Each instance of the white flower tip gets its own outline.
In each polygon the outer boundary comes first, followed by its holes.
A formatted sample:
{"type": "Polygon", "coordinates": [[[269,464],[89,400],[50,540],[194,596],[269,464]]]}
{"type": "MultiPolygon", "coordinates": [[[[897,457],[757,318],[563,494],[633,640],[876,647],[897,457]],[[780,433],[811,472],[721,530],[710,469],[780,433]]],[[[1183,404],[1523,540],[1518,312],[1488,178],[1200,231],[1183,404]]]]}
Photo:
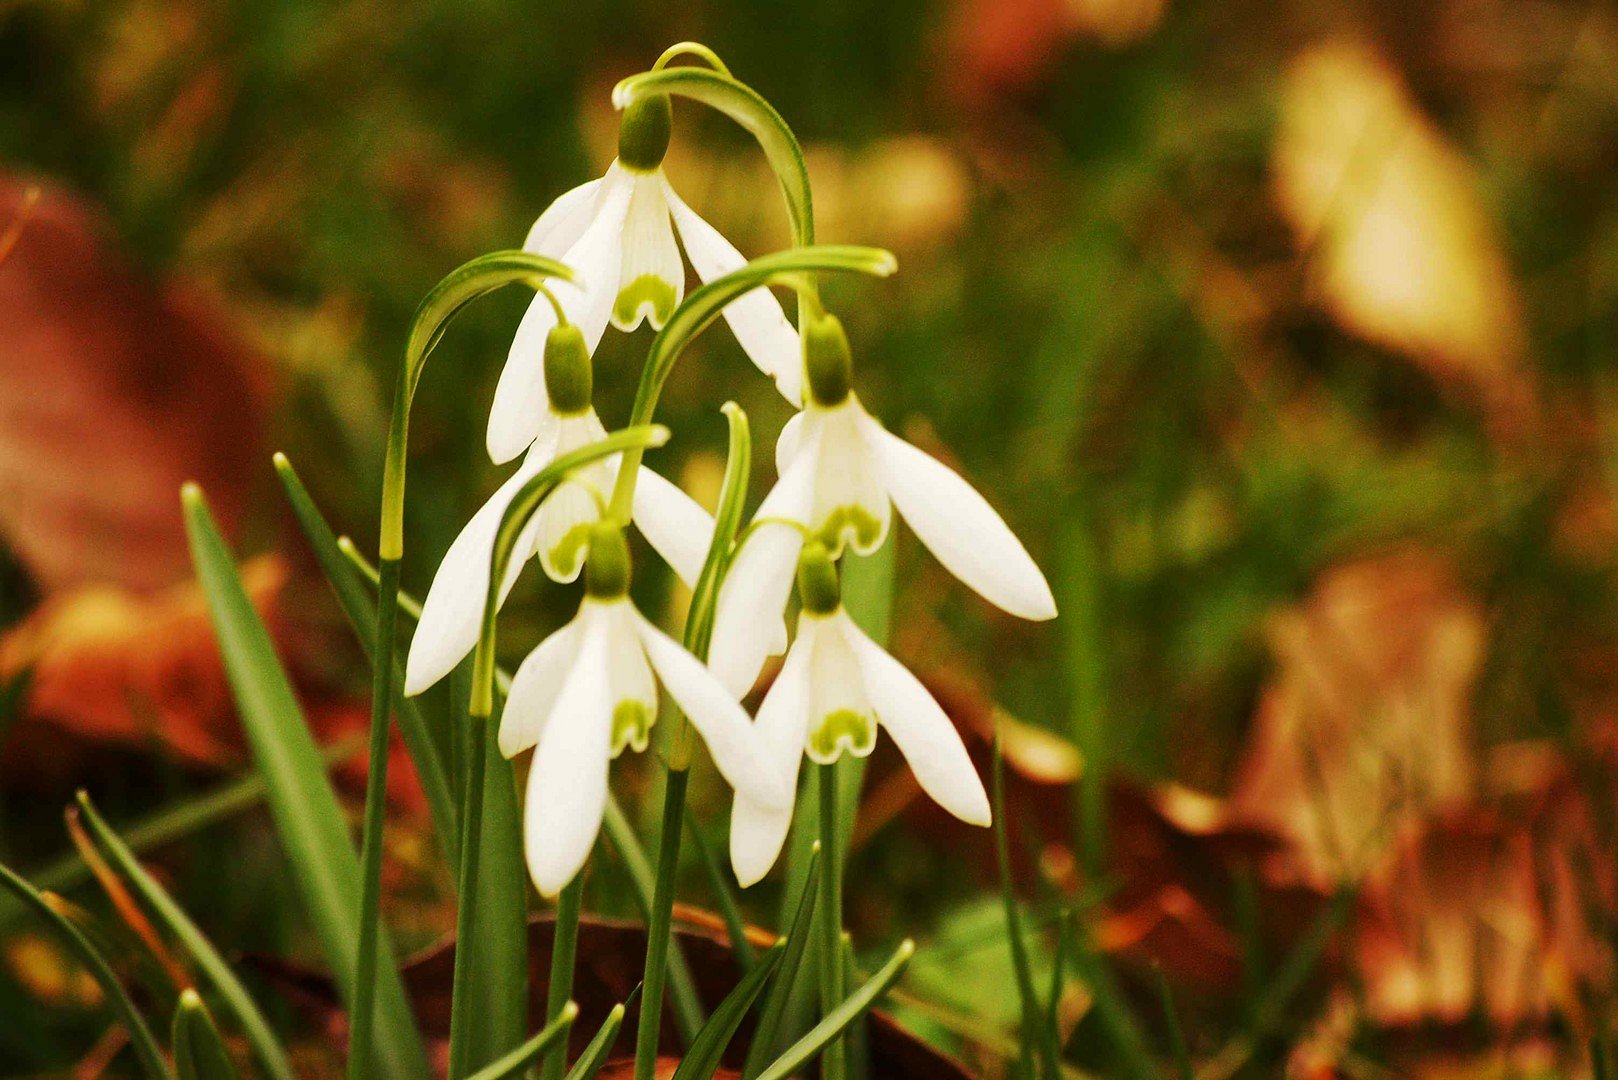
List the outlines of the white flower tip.
{"type": "Polygon", "coordinates": [[[980,791],[977,798],[973,800],[966,806],[954,811],[959,819],[968,824],[981,827],[989,827],[992,823],[992,809],[986,796],[980,791]]]}
{"type": "Polygon", "coordinates": [[[1048,583],[1041,574],[1038,579],[1039,592],[1031,592],[1025,605],[1020,605],[1022,609],[1011,613],[1032,621],[1048,621],[1056,618],[1058,614],[1056,603],[1048,583]]]}
{"type": "Polygon", "coordinates": [[[621,110],[627,107],[631,102],[633,94],[630,84],[631,80],[626,78],[615,85],[611,97],[612,103],[615,108],[621,110]]]}
{"type": "Polygon", "coordinates": [[[430,688],[441,676],[433,674],[425,662],[421,659],[422,655],[413,646],[407,660],[403,691],[404,697],[414,697],[430,688]]]}
{"type": "Polygon", "coordinates": [[[493,464],[503,464],[521,455],[532,443],[536,434],[531,430],[503,421],[498,411],[492,411],[486,435],[486,449],[493,464]]]}

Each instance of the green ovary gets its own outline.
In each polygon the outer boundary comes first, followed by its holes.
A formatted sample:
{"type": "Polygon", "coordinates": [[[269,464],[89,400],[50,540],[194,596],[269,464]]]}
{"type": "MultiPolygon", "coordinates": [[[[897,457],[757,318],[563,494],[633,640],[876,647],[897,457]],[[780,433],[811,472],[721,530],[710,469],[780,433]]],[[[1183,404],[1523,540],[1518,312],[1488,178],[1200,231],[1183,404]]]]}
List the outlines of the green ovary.
{"type": "Polygon", "coordinates": [[[658,329],[664,325],[676,306],[676,291],[670,283],[653,274],[643,274],[623,287],[615,300],[613,311],[613,321],[620,326],[628,326],[634,323],[643,307],[650,307],[650,320],[658,329]]]}
{"type": "Polygon", "coordinates": [[[618,703],[613,711],[611,753],[614,758],[620,755],[627,745],[637,753],[644,752],[649,744],[650,730],[656,718],[644,703],[633,699],[627,699],[618,703]]]}
{"type": "Polygon", "coordinates": [[[846,536],[851,536],[853,546],[858,553],[867,554],[875,550],[883,538],[882,522],[860,505],[851,504],[838,507],[830,512],[816,535],[826,546],[833,556],[840,555],[846,536]]]}
{"type": "Polygon", "coordinates": [[[806,748],[809,757],[818,764],[829,764],[835,761],[845,748],[857,758],[867,757],[875,747],[876,725],[873,718],[850,709],[838,709],[823,718],[819,725],[810,732],[806,748]]]}

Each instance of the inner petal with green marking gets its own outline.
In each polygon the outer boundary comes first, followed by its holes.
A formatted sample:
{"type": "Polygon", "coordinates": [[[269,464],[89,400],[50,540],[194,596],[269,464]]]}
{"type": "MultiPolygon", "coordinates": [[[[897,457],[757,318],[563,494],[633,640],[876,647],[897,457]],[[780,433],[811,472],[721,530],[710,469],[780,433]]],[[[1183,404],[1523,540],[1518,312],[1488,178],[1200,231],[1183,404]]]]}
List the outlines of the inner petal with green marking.
{"type": "Polygon", "coordinates": [[[829,764],[837,760],[845,750],[860,758],[868,756],[874,748],[876,737],[876,722],[872,716],[844,708],[822,717],[809,733],[806,745],[807,755],[818,764],[829,764]]]}
{"type": "Polygon", "coordinates": [[[654,711],[641,701],[633,699],[624,699],[616,705],[612,718],[611,755],[615,758],[619,756],[627,745],[637,753],[645,752],[649,744],[650,732],[656,718],[654,711]]]}

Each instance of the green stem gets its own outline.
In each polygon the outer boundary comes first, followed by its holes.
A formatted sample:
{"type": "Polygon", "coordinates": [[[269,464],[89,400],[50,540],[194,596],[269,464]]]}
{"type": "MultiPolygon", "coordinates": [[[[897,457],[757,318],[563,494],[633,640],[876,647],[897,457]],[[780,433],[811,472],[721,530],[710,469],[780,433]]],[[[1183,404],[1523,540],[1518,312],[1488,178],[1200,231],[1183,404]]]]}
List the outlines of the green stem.
{"type": "Polygon", "coordinates": [[[380,884],[385,814],[392,685],[392,643],[395,637],[397,605],[386,601],[400,589],[400,563],[389,558],[380,562],[380,590],[385,600],[377,606],[372,697],[367,780],[362,833],[362,893],[347,1067],[348,1080],[361,1080],[370,1074],[374,1056],[375,973],[380,919],[380,884]]]}
{"type": "Polygon", "coordinates": [[[657,1061],[673,903],[684,817],[689,770],[669,768],[667,775],[652,909],[649,917],[648,938],[641,1009],[636,1043],[635,1080],[652,1080],[657,1061]]]}
{"type": "MultiPolygon", "coordinates": [[[[818,956],[821,1007],[822,1017],[830,1016],[843,999],[842,952],[842,857],[838,831],[838,780],[835,764],[818,766],[820,840],[824,869],[820,877],[820,946],[818,956]]],[[[847,1076],[843,1042],[840,1036],[828,1043],[822,1055],[822,1080],[843,1080],[847,1076]]]]}
{"type": "Polygon", "coordinates": [[[468,1060],[472,1044],[468,1026],[473,1022],[469,1012],[473,954],[472,939],[476,916],[478,890],[476,886],[481,851],[484,780],[488,731],[491,721],[488,716],[472,715],[469,720],[461,821],[462,826],[461,861],[459,880],[456,943],[453,971],[448,1077],[453,1080],[469,1075],[471,1064],[468,1060]]]}
{"type": "MultiPolygon", "coordinates": [[[[560,894],[553,932],[552,955],[547,994],[546,1017],[548,1023],[556,1022],[571,999],[575,967],[578,931],[582,907],[583,873],[576,875],[560,894]]],[[[540,1080],[561,1080],[566,1064],[566,1042],[557,1045],[545,1056],[540,1080]]]]}

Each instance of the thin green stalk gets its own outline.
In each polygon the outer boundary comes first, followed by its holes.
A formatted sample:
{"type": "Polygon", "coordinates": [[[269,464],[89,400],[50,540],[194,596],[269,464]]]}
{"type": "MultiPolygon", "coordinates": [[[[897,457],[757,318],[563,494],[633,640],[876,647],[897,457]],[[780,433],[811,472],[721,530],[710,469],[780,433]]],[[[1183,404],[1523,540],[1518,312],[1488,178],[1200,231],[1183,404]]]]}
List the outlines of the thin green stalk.
{"type": "Polygon", "coordinates": [[[685,800],[689,774],[688,770],[670,768],[667,773],[653,902],[649,920],[643,996],[636,1043],[635,1080],[653,1080],[657,1058],[669,943],[671,935],[673,897],[683,825],[685,800]]]}
{"type": "Polygon", "coordinates": [[[559,1045],[565,1053],[566,1037],[578,1013],[578,1006],[569,1000],[537,1035],[497,1060],[474,1073],[471,1080],[498,1080],[515,1075],[548,1049],[559,1045]]]}
{"type": "Polygon", "coordinates": [[[725,876],[726,872],[705,836],[695,816],[688,811],[687,816],[690,833],[710,882],[714,898],[726,926],[731,948],[744,975],[750,972],[756,963],[756,955],[747,937],[745,920],[734,892],[725,876]]]}
{"type": "Polygon", "coordinates": [[[1021,1008],[1021,1031],[1025,1053],[1038,1052],[1041,1075],[1050,1080],[1060,1077],[1060,1052],[1042,1020],[1043,1015],[1033,983],[1031,967],[1019,909],[1013,888],[1004,792],[1004,765],[1000,735],[997,730],[994,744],[992,770],[994,834],[1001,892],[1021,1008]]]}
{"type": "Polygon", "coordinates": [[[1154,965],[1154,978],[1168,1036],[1171,1053],[1178,1080],[1193,1080],[1193,1068],[1173,997],[1172,991],[1161,965],[1154,965]]]}
{"type": "MultiPolygon", "coordinates": [[[[375,1012],[375,974],[380,906],[380,885],[385,813],[392,684],[392,663],[374,662],[367,779],[362,834],[362,890],[355,979],[355,995],[350,1024],[347,1070],[348,1080],[361,1080],[370,1074],[375,1012]]],[[[378,603],[373,656],[391,656],[396,629],[397,604],[378,603]]],[[[380,591],[384,597],[396,596],[400,585],[400,565],[397,559],[383,559],[379,565],[380,591]]]]}
{"type": "MultiPolygon", "coordinates": [[[[555,1022],[570,1002],[574,977],[578,931],[582,907],[583,876],[581,872],[563,890],[559,897],[553,932],[552,954],[547,993],[546,1022],[555,1022]]],[[[546,1055],[541,1072],[541,1080],[561,1080],[566,1064],[566,1046],[564,1042],[556,1046],[546,1055]]]]}
{"type": "MultiPolygon", "coordinates": [[[[896,982],[914,954],[914,942],[906,938],[900,945],[888,962],[854,993],[842,1002],[770,1066],[758,1080],[783,1080],[795,1074],[876,1003],[896,982]]],[[[822,1074],[824,1078],[826,1063],[822,1062],[822,1074]]]]}
{"type": "MultiPolygon", "coordinates": [[[[819,798],[820,841],[824,868],[820,878],[820,945],[818,953],[818,967],[822,1018],[828,1017],[843,999],[842,950],[842,863],[837,810],[838,778],[835,764],[817,766],[819,798]]],[[[822,1055],[821,1072],[823,1080],[843,1080],[846,1076],[846,1060],[842,1038],[836,1037],[828,1042],[822,1055]]]]}
{"type": "Polygon", "coordinates": [[[462,814],[461,866],[459,878],[456,945],[453,973],[448,1077],[453,1080],[466,1076],[469,1072],[472,1041],[467,1031],[472,1019],[468,1011],[472,998],[469,988],[474,975],[471,943],[477,912],[477,880],[481,851],[484,784],[489,717],[475,715],[469,718],[462,814]]]}

